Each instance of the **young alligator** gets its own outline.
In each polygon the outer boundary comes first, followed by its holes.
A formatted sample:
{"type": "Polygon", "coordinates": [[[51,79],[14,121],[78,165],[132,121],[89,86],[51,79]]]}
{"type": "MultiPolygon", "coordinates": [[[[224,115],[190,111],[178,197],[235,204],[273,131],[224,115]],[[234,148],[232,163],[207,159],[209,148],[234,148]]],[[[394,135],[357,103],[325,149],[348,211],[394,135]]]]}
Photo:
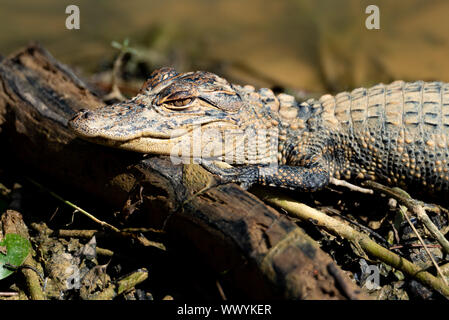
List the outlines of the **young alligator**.
{"type": "Polygon", "coordinates": [[[239,182],[246,186],[256,183],[313,191],[326,185],[332,176],[338,179],[352,180],[374,179],[391,185],[408,186],[438,194],[449,191],[449,84],[440,82],[394,82],[388,85],[380,84],[368,89],[362,88],[332,96],[324,95],[318,100],[311,99],[301,103],[285,93],[275,96],[270,89],[255,90],[252,86],[240,86],[231,84],[214,74],[206,72],[179,73],[169,68],[162,68],[152,73],[137,96],[128,101],[87,111],[80,111],[69,123],[70,128],[79,136],[94,142],[129,150],[145,153],[185,156],[188,148],[188,156],[195,157],[200,153],[203,166],[226,181],[239,182]],[[218,159],[236,165],[229,169],[221,169],[209,160],[218,159]],[[265,142],[268,148],[259,148],[265,142]]]}

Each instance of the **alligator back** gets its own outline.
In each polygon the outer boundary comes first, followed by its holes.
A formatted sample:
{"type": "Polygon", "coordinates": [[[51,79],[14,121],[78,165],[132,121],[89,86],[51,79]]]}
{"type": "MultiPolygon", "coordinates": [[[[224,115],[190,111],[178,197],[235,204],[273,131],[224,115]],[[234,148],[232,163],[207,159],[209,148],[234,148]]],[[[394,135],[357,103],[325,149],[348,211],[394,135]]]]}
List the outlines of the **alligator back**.
{"type": "Polygon", "coordinates": [[[336,149],[343,155],[339,164],[333,172],[336,177],[342,176],[346,179],[357,177],[365,179],[379,179],[391,184],[426,187],[434,191],[449,191],[449,148],[449,84],[440,82],[420,82],[407,83],[400,80],[387,85],[380,84],[368,89],[363,88],[355,89],[351,93],[345,92],[333,96],[329,95],[322,96],[319,100],[311,100],[307,102],[316,115],[307,121],[309,128],[321,128],[319,134],[332,137],[336,149]]]}
{"type": "Polygon", "coordinates": [[[400,130],[405,129],[409,135],[421,135],[425,132],[438,135],[442,134],[447,135],[449,131],[449,84],[440,82],[418,82],[408,83],[401,81],[397,81],[388,85],[380,84],[368,89],[364,88],[355,89],[350,93],[346,92],[340,93],[335,96],[326,95],[320,98],[323,108],[323,118],[331,121],[336,120],[345,128],[364,129],[365,127],[374,128],[381,126],[388,130],[400,130]]]}

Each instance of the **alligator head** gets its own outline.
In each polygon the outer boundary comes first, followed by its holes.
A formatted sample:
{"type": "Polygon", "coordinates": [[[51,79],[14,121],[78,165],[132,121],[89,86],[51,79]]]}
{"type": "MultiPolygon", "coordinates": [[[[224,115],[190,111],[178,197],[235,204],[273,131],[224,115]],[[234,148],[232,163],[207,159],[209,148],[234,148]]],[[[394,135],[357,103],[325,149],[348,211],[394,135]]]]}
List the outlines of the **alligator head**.
{"type": "Polygon", "coordinates": [[[173,155],[173,148],[179,148],[174,152],[181,155],[182,144],[199,142],[196,129],[201,129],[201,141],[199,149],[204,150],[208,146],[214,148],[214,154],[219,156],[225,154],[228,147],[236,148],[236,144],[243,143],[243,135],[248,141],[248,137],[244,130],[250,126],[257,128],[263,127],[262,122],[253,107],[254,101],[250,103],[242,87],[233,85],[222,78],[212,73],[199,71],[197,72],[179,73],[170,68],[162,68],[153,72],[143,86],[137,96],[127,101],[98,108],[94,110],[82,110],[69,121],[69,126],[79,137],[98,143],[123,149],[146,153],[173,155]],[[231,143],[222,144],[225,131],[234,138],[231,143]],[[221,144],[218,152],[216,144],[219,140],[221,144]],[[208,137],[204,136],[207,131],[208,137]]]}

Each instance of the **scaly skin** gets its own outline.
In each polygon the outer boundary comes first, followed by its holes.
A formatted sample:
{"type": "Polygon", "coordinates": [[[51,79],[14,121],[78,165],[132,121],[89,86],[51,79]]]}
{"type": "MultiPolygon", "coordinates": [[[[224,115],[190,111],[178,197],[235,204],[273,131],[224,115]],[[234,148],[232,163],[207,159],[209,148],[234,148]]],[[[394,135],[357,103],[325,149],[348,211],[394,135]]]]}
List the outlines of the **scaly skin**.
{"type": "Polygon", "coordinates": [[[392,185],[425,189],[430,193],[446,193],[449,189],[449,84],[438,82],[420,82],[408,83],[397,81],[388,85],[380,84],[368,89],[363,88],[300,103],[284,93],[276,96],[268,89],[256,90],[252,87],[234,85],[211,73],[204,72],[176,73],[173,69],[163,68],[154,72],[136,97],[128,101],[108,106],[92,111],[82,111],[69,122],[70,128],[79,136],[90,141],[124,149],[147,153],[196,157],[202,152],[202,164],[225,181],[241,182],[246,186],[257,183],[310,191],[319,189],[328,184],[331,177],[348,180],[375,180],[392,185]],[[230,169],[220,169],[211,160],[220,160],[236,165],[230,169]],[[255,148],[258,142],[267,144],[267,151],[255,148]],[[194,129],[200,127],[203,138],[198,138],[194,129]]]}

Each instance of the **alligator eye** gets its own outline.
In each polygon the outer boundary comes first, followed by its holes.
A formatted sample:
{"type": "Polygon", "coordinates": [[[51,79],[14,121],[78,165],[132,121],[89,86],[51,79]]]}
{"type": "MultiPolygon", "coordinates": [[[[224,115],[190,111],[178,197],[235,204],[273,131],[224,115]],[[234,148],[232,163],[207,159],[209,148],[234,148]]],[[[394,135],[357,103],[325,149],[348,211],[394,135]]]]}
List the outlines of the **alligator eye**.
{"type": "Polygon", "coordinates": [[[166,108],[176,110],[180,110],[188,108],[194,100],[193,98],[187,98],[185,99],[179,99],[175,100],[165,101],[164,104],[166,108]]]}

